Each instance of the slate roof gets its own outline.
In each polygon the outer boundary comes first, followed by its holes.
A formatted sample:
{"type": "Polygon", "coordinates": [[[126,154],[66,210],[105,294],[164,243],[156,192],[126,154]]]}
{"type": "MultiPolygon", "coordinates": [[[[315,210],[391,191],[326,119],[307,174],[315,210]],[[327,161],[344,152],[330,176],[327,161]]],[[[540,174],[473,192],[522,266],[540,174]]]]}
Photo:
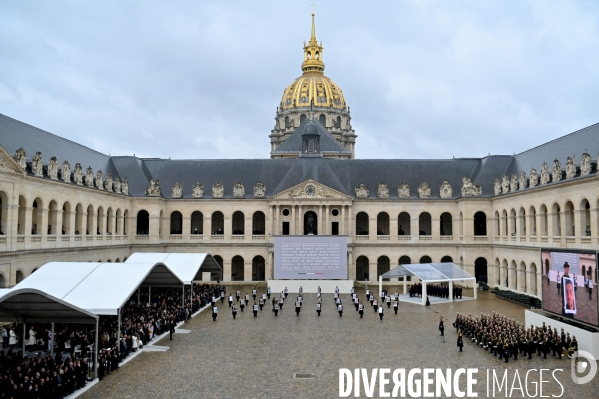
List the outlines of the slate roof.
{"type": "MultiPolygon", "coordinates": [[[[12,155],[20,146],[25,149],[29,160],[36,151],[41,151],[45,166],[50,156],[57,156],[60,169],[63,160],[67,159],[73,167],[78,161],[85,168],[90,164],[96,173],[99,168],[113,176],[128,177],[130,196],[143,196],[152,179],[159,179],[163,197],[171,199],[171,189],[177,181],[183,186],[183,198],[191,198],[192,186],[199,181],[204,187],[204,198],[212,199],[212,186],[217,183],[224,184],[224,199],[233,199],[233,185],[240,181],[245,187],[245,198],[253,198],[253,188],[258,181],[266,186],[266,198],[311,179],[351,197],[355,197],[355,187],[364,182],[369,190],[369,199],[377,198],[378,183],[386,183],[390,191],[390,199],[397,199],[397,187],[405,181],[410,187],[410,198],[418,198],[417,188],[425,180],[431,188],[431,199],[439,199],[439,187],[446,179],[453,188],[453,199],[461,196],[462,177],[468,177],[482,188],[482,197],[493,196],[495,178],[525,170],[528,174],[532,165],[539,171],[543,161],[551,162],[558,156],[564,169],[567,155],[576,155],[578,163],[583,151],[587,149],[594,161],[599,150],[599,124],[594,125],[531,149],[515,156],[497,155],[480,158],[467,158],[436,160],[420,160],[400,159],[396,160],[313,158],[214,160],[189,160],[143,159],[131,156],[120,156],[110,157],[81,145],[0,114],[0,144],[12,155]]],[[[347,152],[319,122],[315,121],[321,134],[321,150],[347,152]]],[[[304,123],[276,151],[300,152],[304,123]]]]}
{"type": "MultiPolygon", "coordinates": [[[[272,151],[273,154],[292,153],[300,154],[302,150],[302,138],[301,136],[304,132],[306,125],[310,122],[307,117],[300,125],[276,150],[272,151]]],[[[317,127],[320,134],[320,153],[338,153],[351,154],[351,152],[343,147],[319,121],[315,119],[313,122],[317,127]]]]}

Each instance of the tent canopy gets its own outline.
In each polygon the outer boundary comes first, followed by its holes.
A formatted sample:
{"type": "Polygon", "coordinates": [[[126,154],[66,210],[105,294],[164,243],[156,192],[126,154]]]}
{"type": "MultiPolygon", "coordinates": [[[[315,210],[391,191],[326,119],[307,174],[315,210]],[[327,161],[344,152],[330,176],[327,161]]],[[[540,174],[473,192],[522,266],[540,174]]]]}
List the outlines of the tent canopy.
{"type": "Polygon", "coordinates": [[[137,263],[133,264],[111,263],[52,262],[43,266],[14,287],[13,290],[26,288],[37,289],[77,307],[98,315],[117,315],[118,311],[139,287],[180,287],[184,284],[169,268],[162,263],[137,263]]]}
{"type": "Polygon", "coordinates": [[[201,280],[202,272],[217,272],[221,275],[222,269],[209,253],[144,253],[138,252],[133,254],[126,260],[125,264],[140,263],[155,263],[160,262],[166,265],[183,283],[188,285],[195,281],[201,280]]]}
{"type": "Polygon", "coordinates": [[[8,322],[47,323],[51,322],[72,323],[95,323],[98,317],[92,313],[79,308],[39,290],[25,288],[21,289],[2,290],[0,300],[0,320],[8,322]]]}
{"type": "Polygon", "coordinates": [[[475,277],[466,272],[453,263],[429,263],[427,264],[402,264],[380,276],[383,278],[394,278],[408,276],[416,276],[421,280],[427,282],[462,281],[467,280],[475,280],[475,277]]]}

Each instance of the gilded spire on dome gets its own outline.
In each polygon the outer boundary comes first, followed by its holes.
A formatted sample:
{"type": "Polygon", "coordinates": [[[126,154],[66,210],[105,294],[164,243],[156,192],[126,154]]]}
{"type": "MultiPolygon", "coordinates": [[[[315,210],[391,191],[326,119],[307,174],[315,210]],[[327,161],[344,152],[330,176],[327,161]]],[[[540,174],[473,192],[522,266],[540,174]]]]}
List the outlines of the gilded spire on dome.
{"type": "Polygon", "coordinates": [[[322,60],[322,55],[323,49],[322,42],[319,44],[316,39],[315,18],[315,14],[316,13],[312,12],[312,19],[311,36],[308,45],[304,42],[304,61],[302,64],[302,69],[304,74],[309,73],[318,73],[322,74],[324,70],[325,66],[322,60]]]}

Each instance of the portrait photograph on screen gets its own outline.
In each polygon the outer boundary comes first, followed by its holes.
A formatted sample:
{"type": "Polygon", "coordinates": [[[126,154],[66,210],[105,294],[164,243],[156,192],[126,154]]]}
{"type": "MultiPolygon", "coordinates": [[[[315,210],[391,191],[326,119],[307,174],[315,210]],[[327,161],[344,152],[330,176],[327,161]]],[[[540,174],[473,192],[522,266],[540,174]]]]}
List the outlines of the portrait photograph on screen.
{"type": "Polygon", "coordinates": [[[595,286],[595,279],[597,268],[597,253],[554,250],[550,249],[542,249],[541,254],[543,269],[542,287],[543,297],[543,309],[562,316],[596,326],[599,325],[599,311],[597,293],[595,286]],[[593,279],[593,283],[589,285],[589,279],[593,279]]]}

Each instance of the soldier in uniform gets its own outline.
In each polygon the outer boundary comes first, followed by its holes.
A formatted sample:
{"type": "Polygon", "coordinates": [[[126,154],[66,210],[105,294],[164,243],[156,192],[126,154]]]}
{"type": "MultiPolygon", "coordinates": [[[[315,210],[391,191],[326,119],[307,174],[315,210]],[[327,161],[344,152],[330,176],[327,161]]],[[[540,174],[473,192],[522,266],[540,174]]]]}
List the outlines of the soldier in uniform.
{"type": "Polygon", "coordinates": [[[235,304],[233,305],[232,306],[232,315],[235,320],[237,313],[237,305],[235,304]]]}
{"type": "Polygon", "coordinates": [[[269,285],[267,288],[267,295],[268,299],[270,299],[271,293],[271,289],[269,285]]]}
{"type": "Polygon", "coordinates": [[[240,300],[240,292],[238,289],[236,292],[236,299],[238,303],[240,300]]]}
{"type": "Polygon", "coordinates": [[[438,327],[438,328],[440,332],[440,336],[444,336],[444,322],[443,317],[440,317],[440,321],[438,327]]]}
{"type": "Polygon", "coordinates": [[[258,310],[258,306],[255,301],[253,305],[253,312],[254,318],[257,318],[258,310]]]}
{"type": "Polygon", "coordinates": [[[245,303],[246,303],[244,298],[241,298],[240,307],[241,312],[243,312],[245,307],[245,303]]]}
{"type": "Polygon", "coordinates": [[[264,298],[260,298],[259,303],[259,307],[261,312],[263,309],[263,307],[265,302],[264,298]]]}
{"type": "Polygon", "coordinates": [[[361,301],[358,307],[358,311],[360,315],[360,318],[363,318],[364,312],[364,306],[362,302],[361,301]]]}
{"type": "Polygon", "coordinates": [[[391,304],[391,298],[388,294],[386,297],[386,301],[388,309],[390,308],[391,304]]]}
{"type": "Polygon", "coordinates": [[[321,303],[317,303],[316,306],[316,310],[319,317],[321,314],[321,303]]]}
{"type": "Polygon", "coordinates": [[[288,296],[289,291],[287,287],[285,287],[284,292],[284,297],[287,298],[288,296]]]}
{"type": "Polygon", "coordinates": [[[343,306],[341,302],[339,302],[338,306],[337,304],[337,309],[339,313],[339,316],[342,317],[343,311],[343,306]]]}
{"type": "Polygon", "coordinates": [[[218,309],[216,305],[214,307],[213,305],[212,311],[212,315],[213,321],[216,321],[217,316],[218,312],[218,309]]]}
{"type": "Polygon", "coordinates": [[[301,303],[298,301],[296,301],[295,306],[296,315],[299,316],[299,315],[301,308],[301,303]]]}
{"type": "Polygon", "coordinates": [[[254,287],[252,291],[253,300],[255,301],[256,300],[257,292],[257,291],[254,287]]]}
{"type": "MultiPolygon", "coordinates": [[[[273,302],[273,309],[272,309],[275,315],[275,317],[278,316],[279,307],[276,302],[273,302]]],[[[273,297],[273,301],[275,301],[274,299],[273,297]]]]}
{"type": "Polygon", "coordinates": [[[359,301],[358,297],[354,294],[354,298],[353,299],[356,311],[358,311],[359,305],[359,301]]]}
{"type": "Polygon", "coordinates": [[[221,303],[224,303],[225,295],[224,289],[222,292],[221,290],[220,296],[221,300],[221,303]]]}
{"type": "Polygon", "coordinates": [[[384,314],[383,311],[384,309],[382,304],[381,304],[378,309],[378,312],[380,319],[381,322],[383,319],[384,314]]]}
{"type": "Polygon", "coordinates": [[[230,293],[228,300],[229,307],[231,308],[233,300],[233,297],[230,293]]]}
{"type": "Polygon", "coordinates": [[[393,304],[394,312],[397,316],[398,308],[398,300],[396,299],[394,299],[393,304]]]}

